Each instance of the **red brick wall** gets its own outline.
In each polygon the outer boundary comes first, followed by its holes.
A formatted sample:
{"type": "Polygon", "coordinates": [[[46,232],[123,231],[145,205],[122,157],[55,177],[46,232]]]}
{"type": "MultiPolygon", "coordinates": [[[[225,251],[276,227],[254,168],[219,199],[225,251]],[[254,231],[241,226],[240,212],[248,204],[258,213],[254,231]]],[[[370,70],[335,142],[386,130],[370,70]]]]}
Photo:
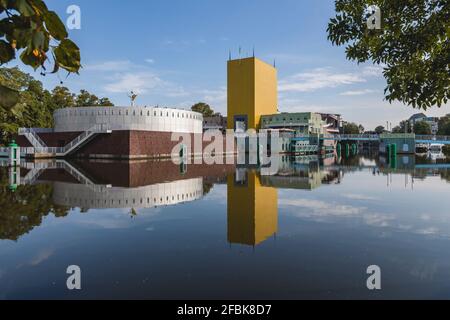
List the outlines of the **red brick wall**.
{"type": "MultiPolygon", "coordinates": [[[[96,136],[76,153],[76,157],[133,158],[138,158],[170,156],[173,148],[180,143],[177,141],[171,141],[172,134],[167,132],[131,131],[114,131],[110,134],[101,134],[96,136]]],[[[82,133],[76,132],[69,132],[67,133],[43,133],[39,135],[46,144],[50,147],[61,147],[67,144],[82,133]]],[[[23,136],[18,136],[17,143],[22,147],[31,147],[29,141],[23,136]]],[[[194,144],[195,140],[194,134],[191,134],[191,148],[190,153],[194,153],[195,148],[194,144]]],[[[202,151],[203,149],[212,142],[202,142],[202,151]]],[[[224,143],[223,150],[226,151],[226,142],[224,137],[224,143]]]]}
{"type": "Polygon", "coordinates": [[[129,141],[130,131],[114,131],[110,134],[100,134],[96,136],[86,145],[76,152],[76,156],[83,157],[88,157],[94,155],[101,155],[123,157],[127,156],[129,153],[129,141]]]}

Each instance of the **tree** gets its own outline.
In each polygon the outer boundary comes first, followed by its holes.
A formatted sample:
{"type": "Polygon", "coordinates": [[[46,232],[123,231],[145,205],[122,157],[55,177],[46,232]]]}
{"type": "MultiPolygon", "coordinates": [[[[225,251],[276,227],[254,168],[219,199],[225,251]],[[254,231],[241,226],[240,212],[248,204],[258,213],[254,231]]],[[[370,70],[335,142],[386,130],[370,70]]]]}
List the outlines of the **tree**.
{"type": "Polygon", "coordinates": [[[45,128],[53,125],[52,111],[54,106],[50,92],[44,89],[41,83],[29,75],[22,72],[17,68],[0,68],[0,85],[8,86],[19,94],[18,101],[12,108],[6,108],[0,107],[0,128],[1,134],[0,139],[0,143],[5,143],[10,140],[13,134],[17,133],[18,128],[23,127],[41,127],[45,128]]]}
{"type": "Polygon", "coordinates": [[[380,134],[385,133],[387,131],[385,127],[381,125],[379,126],[377,126],[374,131],[376,132],[374,133],[380,134]]]}
{"type": "Polygon", "coordinates": [[[107,98],[100,98],[100,99],[95,95],[90,93],[86,90],[80,90],[80,93],[76,96],[75,101],[75,106],[78,107],[83,107],[104,106],[114,106],[114,104],[107,98]]]}
{"type": "MultiPolygon", "coordinates": [[[[30,66],[35,70],[41,67],[43,71],[40,73],[44,75],[47,69],[45,65],[51,55],[53,61],[53,65],[51,73],[56,73],[60,68],[70,72],[78,73],[81,66],[80,51],[76,44],[69,39],[67,31],[63,23],[54,11],[49,11],[43,0],[0,0],[0,14],[5,17],[0,20],[0,66],[9,62],[16,58],[16,54],[20,54],[20,60],[25,64],[30,66]]],[[[4,85],[0,85],[0,105],[4,108],[12,108],[19,102],[19,93],[14,89],[4,85]]]]}
{"type": "Polygon", "coordinates": [[[409,121],[404,120],[406,121],[401,121],[399,125],[393,128],[393,133],[412,133],[412,128],[409,122],[409,121]]]}
{"type": "MultiPolygon", "coordinates": [[[[0,106],[0,144],[7,144],[10,140],[17,132],[18,128],[26,127],[53,128],[53,113],[57,109],[76,106],[75,101],[76,97],[68,88],[57,86],[50,92],[44,89],[42,83],[31,76],[19,70],[16,66],[15,68],[0,68],[0,85],[7,86],[19,94],[18,101],[12,108],[4,108],[0,106]]],[[[83,90],[85,96],[93,106],[104,106],[113,105],[108,98],[103,98],[99,99],[95,96],[83,90]]]]}
{"type": "Polygon", "coordinates": [[[346,134],[360,134],[360,126],[354,123],[345,123],[343,127],[343,133],[346,134]]]}
{"type": "Polygon", "coordinates": [[[420,135],[431,135],[432,133],[431,127],[427,122],[423,121],[419,121],[414,124],[414,133],[420,135]]]}
{"type": "Polygon", "coordinates": [[[450,99],[450,69],[449,65],[450,57],[450,44],[448,31],[450,27],[450,7],[447,0],[418,0],[410,1],[388,0],[374,0],[369,3],[378,6],[381,11],[382,25],[380,30],[369,30],[367,23],[369,17],[372,13],[367,7],[367,1],[353,0],[335,0],[336,16],[330,20],[328,27],[328,39],[336,46],[346,45],[346,55],[348,59],[360,63],[369,61],[377,65],[384,65],[384,76],[387,82],[385,93],[386,98],[389,102],[399,101],[415,108],[427,109],[432,106],[440,107],[450,99]]]}
{"type": "Polygon", "coordinates": [[[446,135],[450,136],[450,117],[448,116],[444,117],[442,117],[439,121],[438,127],[439,125],[438,135],[446,135]]]}
{"type": "Polygon", "coordinates": [[[377,134],[381,134],[385,132],[385,127],[380,125],[381,126],[377,126],[375,129],[375,131],[377,134]]]}
{"type": "Polygon", "coordinates": [[[109,99],[109,98],[104,97],[106,98],[103,98],[99,99],[98,104],[100,106],[105,106],[103,107],[110,106],[114,106],[114,105],[109,99]]]}
{"type": "Polygon", "coordinates": [[[195,112],[197,112],[203,114],[204,117],[210,117],[214,115],[214,111],[212,109],[208,104],[201,102],[198,103],[192,106],[191,110],[195,112]]]}
{"type": "Polygon", "coordinates": [[[70,91],[67,87],[57,86],[52,91],[52,99],[57,109],[59,108],[74,107],[75,105],[75,95],[72,93],[70,91]]]}

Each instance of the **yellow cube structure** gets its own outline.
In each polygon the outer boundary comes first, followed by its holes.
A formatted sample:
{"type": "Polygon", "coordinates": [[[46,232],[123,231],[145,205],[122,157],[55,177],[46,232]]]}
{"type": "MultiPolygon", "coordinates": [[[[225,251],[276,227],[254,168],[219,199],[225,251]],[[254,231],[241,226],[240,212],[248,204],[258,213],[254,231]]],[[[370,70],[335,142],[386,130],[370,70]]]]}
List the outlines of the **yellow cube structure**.
{"type": "Polygon", "coordinates": [[[254,57],[228,61],[228,79],[227,83],[228,87],[228,129],[232,129],[236,131],[245,131],[249,129],[260,129],[261,120],[261,116],[276,114],[278,110],[277,75],[277,71],[275,67],[264,62],[254,57]]]}

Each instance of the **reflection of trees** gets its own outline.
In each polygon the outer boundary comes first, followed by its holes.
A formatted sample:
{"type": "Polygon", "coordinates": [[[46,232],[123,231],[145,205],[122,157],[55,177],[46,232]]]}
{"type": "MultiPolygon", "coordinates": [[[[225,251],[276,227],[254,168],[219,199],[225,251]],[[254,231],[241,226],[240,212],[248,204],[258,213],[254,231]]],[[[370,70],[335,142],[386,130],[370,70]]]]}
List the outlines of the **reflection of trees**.
{"type": "Polygon", "coordinates": [[[447,180],[445,181],[450,182],[450,170],[446,169],[448,170],[442,170],[440,174],[442,179],[447,180]]]}
{"type": "Polygon", "coordinates": [[[8,183],[8,177],[6,169],[0,169],[0,239],[17,240],[22,236],[41,224],[44,217],[51,213],[58,217],[65,217],[68,213],[68,208],[52,205],[52,197],[53,187],[50,185],[32,185],[20,186],[14,193],[9,190],[8,183]]]}
{"type": "Polygon", "coordinates": [[[204,182],[203,185],[203,194],[204,196],[210,193],[214,186],[214,183],[208,182],[204,182]]]}

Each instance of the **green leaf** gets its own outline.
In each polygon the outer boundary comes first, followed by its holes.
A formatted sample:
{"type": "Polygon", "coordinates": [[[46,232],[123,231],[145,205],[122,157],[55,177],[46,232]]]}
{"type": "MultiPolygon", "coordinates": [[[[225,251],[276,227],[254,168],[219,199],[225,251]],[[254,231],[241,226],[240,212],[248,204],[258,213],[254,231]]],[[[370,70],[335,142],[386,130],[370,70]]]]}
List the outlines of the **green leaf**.
{"type": "Polygon", "coordinates": [[[15,58],[15,51],[11,46],[10,44],[3,40],[0,40],[0,65],[8,62],[15,58]]]}
{"type": "Polygon", "coordinates": [[[48,11],[44,16],[45,25],[51,36],[60,41],[68,37],[68,34],[66,29],[64,25],[58,16],[54,11],[48,11]]]}
{"type": "Polygon", "coordinates": [[[35,12],[33,8],[29,5],[27,0],[16,0],[16,7],[19,12],[25,16],[28,17],[35,15],[35,12]]]}
{"type": "Polygon", "coordinates": [[[35,70],[40,66],[41,66],[41,61],[38,57],[34,56],[32,52],[30,53],[26,50],[24,51],[23,51],[20,57],[23,63],[30,66],[35,70]]]}
{"type": "Polygon", "coordinates": [[[42,0],[29,0],[30,5],[41,15],[43,15],[48,12],[47,6],[45,4],[42,0]]]}
{"type": "Polygon", "coordinates": [[[18,91],[9,88],[2,85],[0,85],[0,106],[6,109],[10,109],[14,107],[18,102],[20,96],[18,91]]]}
{"type": "Polygon", "coordinates": [[[80,55],[80,51],[76,44],[72,42],[72,41],[68,39],[64,39],[54,51],[55,57],[58,65],[62,68],[70,72],[77,73],[81,66],[80,59],[81,61],[80,55]]]}
{"type": "Polygon", "coordinates": [[[36,49],[43,49],[45,45],[45,36],[43,32],[39,31],[33,33],[33,47],[36,49]]]}

